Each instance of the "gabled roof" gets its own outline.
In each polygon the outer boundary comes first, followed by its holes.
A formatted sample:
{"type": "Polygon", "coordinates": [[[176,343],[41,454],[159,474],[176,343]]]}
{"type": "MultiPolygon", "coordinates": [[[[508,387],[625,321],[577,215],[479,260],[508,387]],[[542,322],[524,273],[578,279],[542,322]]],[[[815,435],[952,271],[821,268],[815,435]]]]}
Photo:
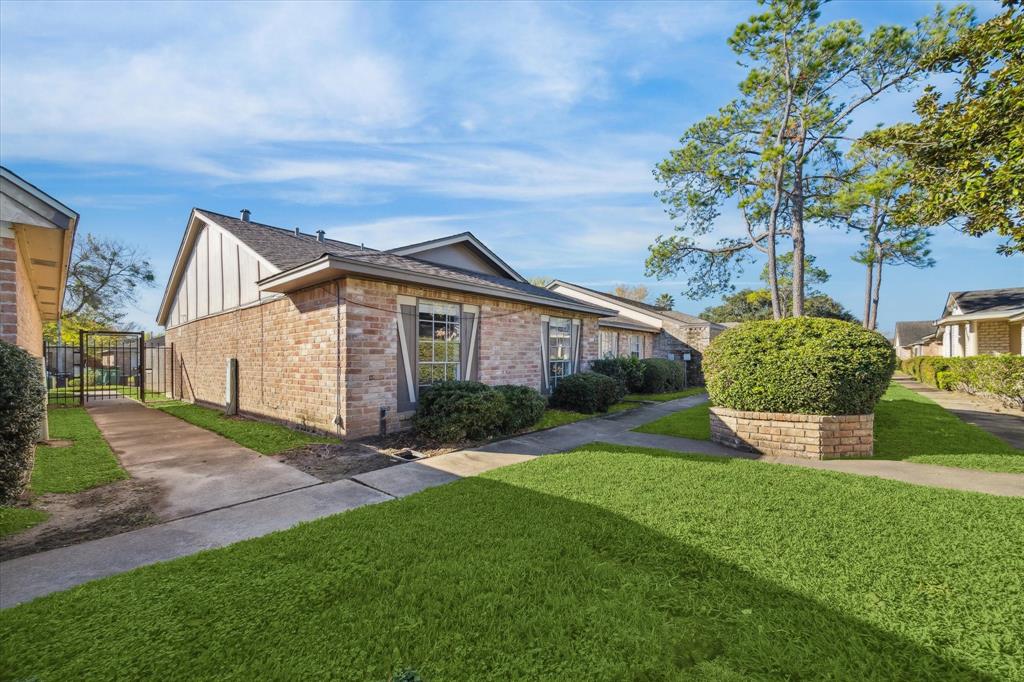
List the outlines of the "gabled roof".
{"type": "Polygon", "coordinates": [[[405,256],[414,256],[420,253],[438,248],[460,244],[466,245],[473,249],[481,256],[492,264],[498,271],[503,272],[510,278],[522,282],[527,281],[471,233],[467,231],[462,233],[390,249],[388,253],[405,256]]]}
{"type": "Polygon", "coordinates": [[[576,284],[559,280],[555,280],[548,284],[548,288],[561,285],[571,289],[575,289],[605,299],[612,303],[625,306],[640,312],[672,320],[689,325],[706,325],[712,328],[725,329],[720,325],[692,315],[673,310],[668,310],[645,303],[622,297],[609,293],[595,290],[576,284]]]}
{"type": "Polygon", "coordinates": [[[896,323],[894,341],[902,347],[914,345],[920,343],[933,336],[937,329],[933,321],[928,320],[924,321],[902,321],[896,323]]]}
{"type": "Polygon", "coordinates": [[[619,328],[653,333],[657,333],[661,329],[643,323],[621,315],[600,318],[598,322],[599,326],[619,328]]]}
{"type": "MultiPolygon", "coordinates": [[[[314,236],[279,227],[239,219],[204,209],[195,208],[193,214],[222,228],[278,270],[259,281],[260,290],[280,293],[349,275],[392,281],[408,282],[599,315],[609,315],[615,311],[585,303],[516,278],[496,276],[432,262],[388,251],[380,251],[332,239],[319,240],[314,236]]],[[[157,319],[158,324],[165,324],[173,293],[177,288],[182,269],[180,265],[187,251],[189,231],[187,227],[157,319]]],[[[194,220],[190,217],[189,228],[194,220]]]]}
{"type": "Polygon", "coordinates": [[[1024,309],[1024,287],[1020,288],[1011,288],[950,292],[942,316],[947,316],[951,314],[954,302],[960,309],[960,315],[974,315],[984,313],[996,314],[1004,312],[1009,313],[1024,309]]]}

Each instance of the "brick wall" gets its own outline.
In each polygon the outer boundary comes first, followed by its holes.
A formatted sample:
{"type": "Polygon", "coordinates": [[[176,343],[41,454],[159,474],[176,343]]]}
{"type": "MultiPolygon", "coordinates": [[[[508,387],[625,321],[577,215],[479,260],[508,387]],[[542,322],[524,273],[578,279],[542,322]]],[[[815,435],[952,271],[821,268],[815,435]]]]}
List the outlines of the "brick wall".
{"type": "Polygon", "coordinates": [[[701,363],[703,353],[711,342],[710,327],[699,325],[688,325],[665,319],[663,323],[663,331],[655,337],[653,356],[670,359],[681,358],[687,351],[692,355],[687,367],[687,379],[688,385],[704,385],[704,380],[701,363]]]}
{"type": "Polygon", "coordinates": [[[710,410],[711,428],[711,440],[738,449],[773,456],[792,456],[816,459],[871,456],[873,452],[873,414],[828,416],[742,411],[712,406],[710,410]]]}
{"type": "Polygon", "coordinates": [[[28,276],[28,270],[19,250],[13,233],[5,233],[0,238],[0,339],[7,342],[21,347],[37,357],[42,357],[43,351],[41,315],[28,276]]]}
{"type": "Polygon", "coordinates": [[[584,368],[598,355],[597,317],[468,294],[375,281],[350,278],[339,281],[340,311],[336,300],[335,283],[309,289],[262,305],[223,313],[168,329],[166,343],[173,343],[177,357],[175,392],[186,399],[222,405],[224,401],[225,368],[228,358],[239,358],[239,408],[242,413],[284,421],[351,437],[369,436],[379,432],[381,407],[387,408],[386,421],[389,432],[402,426],[397,408],[398,343],[396,323],[398,295],[480,305],[480,378],[484,383],[541,386],[541,315],[583,319],[581,352],[584,368]],[[339,400],[343,429],[333,425],[339,400]],[[341,381],[336,380],[340,355],[341,381]]]}
{"type": "Polygon", "coordinates": [[[977,321],[977,351],[978,355],[1005,353],[1010,353],[1010,328],[1007,320],[996,320],[992,321],[977,321]]]}

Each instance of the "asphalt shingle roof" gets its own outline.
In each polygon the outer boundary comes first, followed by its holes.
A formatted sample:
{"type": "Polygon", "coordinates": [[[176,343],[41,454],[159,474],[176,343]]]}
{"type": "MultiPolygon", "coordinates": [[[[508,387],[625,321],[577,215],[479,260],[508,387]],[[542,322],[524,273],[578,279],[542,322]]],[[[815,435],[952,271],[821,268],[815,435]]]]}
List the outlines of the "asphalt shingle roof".
{"type": "Polygon", "coordinates": [[[979,290],[960,292],[951,292],[951,296],[960,308],[963,314],[967,314],[987,312],[1001,312],[1024,308],[1024,288],[1006,288],[1002,289],[979,290]]]}
{"type": "Polygon", "coordinates": [[[514,297],[518,294],[527,294],[548,299],[554,303],[580,306],[580,301],[525,282],[434,263],[409,256],[403,256],[326,238],[322,243],[315,235],[301,234],[297,236],[293,230],[239,219],[203,209],[195,210],[229,232],[281,270],[288,270],[328,254],[383,267],[393,268],[411,273],[431,276],[471,285],[484,285],[494,289],[503,290],[514,297]]]}
{"type": "Polygon", "coordinates": [[[899,341],[902,346],[908,346],[918,343],[927,337],[935,333],[936,327],[933,321],[904,321],[896,323],[895,339],[899,341]]]}

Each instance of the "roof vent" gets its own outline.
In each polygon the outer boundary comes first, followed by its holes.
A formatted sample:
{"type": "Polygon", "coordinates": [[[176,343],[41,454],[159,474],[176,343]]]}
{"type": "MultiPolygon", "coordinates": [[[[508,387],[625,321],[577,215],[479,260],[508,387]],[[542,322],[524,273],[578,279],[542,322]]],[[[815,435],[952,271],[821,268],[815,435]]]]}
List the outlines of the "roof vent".
{"type": "Polygon", "coordinates": [[[296,227],[294,229],[294,236],[296,237],[300,237],[301,235],[300,228],[296,227]]]}
{"type": "Polygon", "coordinates": [[[240,217],[241,221],[246,222],[250,222],[250,218],[251,212],[247,209],[242,209],[240,212],[240,217]]]}
{"type": "Polygon", "coordinates": [[[321,243],[325,241],[325,231],[323,230],[317,230],[316,233],[317,237],[317,241],[321,243]]]}

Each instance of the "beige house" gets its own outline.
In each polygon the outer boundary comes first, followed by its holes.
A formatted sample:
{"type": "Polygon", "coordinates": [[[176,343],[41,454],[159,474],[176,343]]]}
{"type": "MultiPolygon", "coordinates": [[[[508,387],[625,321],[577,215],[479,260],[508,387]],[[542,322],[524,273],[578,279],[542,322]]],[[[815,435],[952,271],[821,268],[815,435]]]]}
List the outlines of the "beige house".
{"type": "Polygon", "coordinates": [[[949,293],[941,317],[936,322],[941,340],[941,355],[947,357],[960,357],[990,354],[1008,354],[1021,355],[1024,344],[1024,287],[1003,289],[981,290],[949,293]]]}
{"type": "Polygon", "coordinates": [[[902,360],[920,356],[936,356],[942,354],[942,340],[938,329],[933,320],[923,321],[902,321],[896,323],[895,333],[893,343],[897,357],[902,360]]]}
{"type": "MultiPolygon", "coordinates": [[[[43,355],[43,323],[56,320],[60,317],[75,233],[79,218],[77,213],[6,168],[0,166],[0,340],[19,346],[40,359],[43,355]]],[[[48,432],[44,421],[40,439],[47,438],[48,432]]],[[[44,381],[45,372],[41,362],[40,377],[44,381]]]]}
{"type": "Polygon", "coordinates": [[[248,210],[236,218],[201,209],[192,210],[157,316],[175,361],[174,392],[185,399],[221,405],[237,403],[240,412],[357,438],[403,427],[414,412],[422,390],[443,379],[471,379],[486,383],[527,385],[549,394],[562,376],[584,370],[599,353],[599,320],[614,314],[612,310],[532,285],[469,232],[383,251],[278,227],[251,222],[248,210]]]}
{"type": "Polygon", "coordinates": [[[687,383],[703,384],[701,365],[702,355],[712,339],[724,330],[726,326],[673,310],[667,310],[560,280],[555,280],[547,286],[549,290],[585,303],[610,308],[615,311],[615,315],[599,320],[599,326],[602,330],[600,352],[601,357],[628,355],[637,355],[633,350],[641,338],[643,351],[637,357],[655,357],[687,362],[687,383]]]}

